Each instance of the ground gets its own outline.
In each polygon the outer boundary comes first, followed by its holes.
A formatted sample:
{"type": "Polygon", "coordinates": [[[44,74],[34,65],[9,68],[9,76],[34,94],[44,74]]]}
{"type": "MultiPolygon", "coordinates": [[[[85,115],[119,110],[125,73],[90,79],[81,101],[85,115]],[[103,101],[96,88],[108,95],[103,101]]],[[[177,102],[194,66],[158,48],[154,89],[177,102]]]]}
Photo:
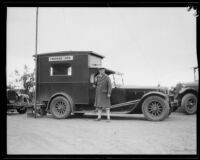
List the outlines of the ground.
{"type": "Polygon", "coordinates": [[[180,112],[174,112],[166,119],[164,121],[158,122],[147,121],[142,114],[128,115],[111,115],[111,123],[106,122],[104,115],[102,121],[94,121],[97,115],[89,113],[83,116],[82,118],[73,116],[68,119],[64,119],[60,120],[54,119],[50,115],[41,118],[27,117],[27,114],[21,115],[17,113],[8,113],[7,118],[7,154],[196,154],[196,115],[186,115],[180,112]]]}

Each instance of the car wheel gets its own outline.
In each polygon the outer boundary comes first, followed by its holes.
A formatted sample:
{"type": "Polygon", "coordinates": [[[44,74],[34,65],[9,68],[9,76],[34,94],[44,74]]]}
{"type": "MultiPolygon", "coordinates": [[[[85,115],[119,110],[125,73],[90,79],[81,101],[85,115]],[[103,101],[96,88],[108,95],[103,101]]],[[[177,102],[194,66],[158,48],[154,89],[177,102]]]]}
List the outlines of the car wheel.
{"type": "Polygon", "coordinates": [[[59,97],[55,97],[51,102],[50,107],[50,111],[51,113],[54,117],[55,118],[59,119],[68,118],[71,112],[71,105],[70,101],[66,98],[62,96],[57,96],[59,97]]]}
{"type": "Polygon", "coordinates": [[[22,107],[18,109],[17,108],[17,112],[20,114],[22,114],[26,113],[27,109],[28,108],[22,107]]]}
{"type": "Polygon", "coordinates": [[[194,94],[190,93],[189,93],[185,95],[184,95],[181,102],[181,106],[186,114],[195,114],[197,110],[197,98],[194,94]]]}
{"type": "Polygon", "coordinates": [[[167,101],[162,98],[158,96],[151,96],[147,98],[146,98],[143,103],[142,106],[142,111],[144,115],[146,118],[147,119],[153,121],[159,121],[163,120],[169,116],[170,110],[169,103],[168,105],[167,101]]]}

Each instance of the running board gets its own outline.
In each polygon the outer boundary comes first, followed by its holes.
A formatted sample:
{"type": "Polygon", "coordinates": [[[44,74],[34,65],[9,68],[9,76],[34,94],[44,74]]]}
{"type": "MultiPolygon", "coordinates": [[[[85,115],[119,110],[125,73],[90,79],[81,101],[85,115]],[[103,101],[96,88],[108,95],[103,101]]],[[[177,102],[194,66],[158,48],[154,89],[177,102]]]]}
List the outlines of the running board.
{"type": "Polygon", "coordinates": [[[111,104],[111,109],[116,108],[123,107],[124,106],[131,105],[139,103],[140,99],[136,100],[130,101],[123,103],[112,105],[111,104]]]}
{"type": "MultiPolygon", "coordinates": [[[[136,104],[140,102],[140,99],[135,100],[126,102],[113,105],[112,104],[110,109],[113,109],[126,106],[129,105],[135,105],[131,110],[131,111],[124,111],[124,113],[129,113],[134,110],[135,109],[137,105],[134,104],[136,104]]],[[[96,113],[96,111],[94,110],[90,111],[92,110],[82,110],[80,111],[75,111],[72,113],[88,113],[86,112],[92,113],[96,113]]],[[[117,111],[120,113],[123,113],[121,112],[117,111]]],[[[113,113],[115,112],[114,110],[113,113]]]]}
{"type": "MultiPolygon", "coordinates": [[[[76,111],[72,113],[72,115],[78,113],[91,114],[96,114],[97,112],[95,110],[91,111],[84,110],[86,111],[76,111]]],[[[111,111],[110,114],[128,114],[131,112],[129,111],[120,111],[122,112],[118,111],[111,111]]],[[[102,115],[105,114],[103,111],[102,115]]]]}

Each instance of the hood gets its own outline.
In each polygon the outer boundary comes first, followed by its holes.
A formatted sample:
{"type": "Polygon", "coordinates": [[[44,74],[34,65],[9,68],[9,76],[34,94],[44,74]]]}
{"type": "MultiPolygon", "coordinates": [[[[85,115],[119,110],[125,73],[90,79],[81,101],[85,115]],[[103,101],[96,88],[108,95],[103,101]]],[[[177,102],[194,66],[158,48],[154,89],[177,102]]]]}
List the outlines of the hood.
{"type": "Polygon", "coordinates": [[[149,89],[168,89],[168,87],[164,87],[152,86],[142,86],[136,85],[138,86],[130,85],[125,85],[127,86],[123,86],[123,88],[133,88],[140,89],[138,88],[146,89],[144,88],[149,89]]]}
{"type": "Polygon", "coordinates": [[[198,90],[199,82],[197,81],[193,82],[191,82],[177,83],[175,87],[174,86],[174,91],[173,92],[177,94],[180,92],[178,91],[181,91],[183,89],[193,89],[198,90]]]}
{"type": "Polygon", "coordinates": [[[125,86],[120,86],[116,88],[120,88],[129,89],[142,90],[157,91],[159,91],[167,94],[168,92],[168,87],[164,87],[152,86],[137,86],[131,85],[127,85],[125,86]]]}
{"type": "Polygon", "coordinates": [[[199,81],[194,81],[196,82],[186,82],[180,84],[184,87],[195,87],[199,85],[199,81]]]}

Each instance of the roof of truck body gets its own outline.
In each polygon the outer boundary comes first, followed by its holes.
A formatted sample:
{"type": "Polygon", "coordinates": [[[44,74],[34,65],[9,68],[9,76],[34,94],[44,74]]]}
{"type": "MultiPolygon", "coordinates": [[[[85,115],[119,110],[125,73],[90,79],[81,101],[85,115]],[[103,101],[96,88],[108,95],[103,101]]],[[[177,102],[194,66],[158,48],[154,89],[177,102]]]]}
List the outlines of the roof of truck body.
{"type": "MultiPolygon", "coordinates": [[[[81,55],[93,55],[97,57],[103,58],[105,57],[92,51],[61,51],[57,52],[55,52],[41,53],[36,55],[39,56],[48,55],[46,56],[50,55],[53,56],[51,55],[62,54],[66,54],[81,55]]],[[[34,55],[33,55],[34,57],[36,56],[34,55]]]]}

